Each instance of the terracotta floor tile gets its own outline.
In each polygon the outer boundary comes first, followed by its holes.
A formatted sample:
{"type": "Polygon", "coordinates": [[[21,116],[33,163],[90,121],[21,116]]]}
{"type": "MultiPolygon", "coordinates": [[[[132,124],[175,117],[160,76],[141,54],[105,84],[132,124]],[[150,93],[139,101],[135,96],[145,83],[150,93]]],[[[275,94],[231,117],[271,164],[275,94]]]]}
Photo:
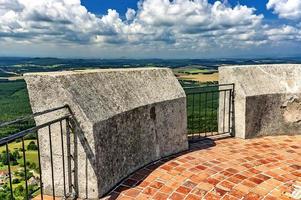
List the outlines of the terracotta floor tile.
{"type": "Polygon", "coordinates": [[[200,200],[202,197],[192,194],[190,194],[184,199],[187,200],[200,200]]]}
{"type": "Polygon", "coordinates": [[[169,198],[169,199],[174,200],[183,200],[185,197],[185,195],[178,193],[177,194],[176,192],[172,194],[169,198]]]}
{"type": "Polygon", "coordinates": [[[181,186],[175,190],[177,191],[177,192],[182,194],[186,194],[185,195],[189,193],[191,190],[192,189],[185,187],[181,186]]]}
{"type": "Polygon", "coordinates": [[[161,187],[160,192],[162,192],[167,194],[171,193],[174,189],[170,187],[164,185],[164,186],[161,187]]]}
{"type": "Polygon", "coordinates": [[[134,173],[112,192],[118,196],[118,199],[135,199],[139,200],[150,199],[170,199],[181,200],[186,198],[187,200],[202,199],[260,199],[260,198],[269,200],[278,199],[288,199],[291,191],[291,186],[294,181],[301,180],[301,136],[284,136],[266,137],[247,140],[232,138],[214,141],[216,146],[212,146],[213,141],[204,141],[191,144],[192,149],[188,152],[179,154],[179,156],[173,156],[150,165],[134,173]]]}
{"type": "Polygon", "coordinates": [[[249,192],[243,193],[245,192],[242,192],[236,189],[232,189],[229,193],[230,195],[240,199],[245,196],[246,193],[247,193],[249,192]]]}
{"type": "Polygon", "coordinates": [[[261,196],[266,196],[270,191],[265,189],[258,186],[256,187],[251,190],[252,192],[257,194],[261,196]]]}
{"type": "Polygon", "coordinates": [[[167,200],[168,199],[168,195],[164,193],[159,192],[157,193],[156,193],[154,197],[151,199],[158,200],[167,200]]]}
{"type": "Polygon", "coordinates": [[[225,195],[222,199],[223,200],[238,200],[240,199],[229,195],[225,195]]]}
{"type": "Polygon", "coordinates": [[[243,199],[244,200],[261,200],[259,199],[264,198],[259,195],[251,192],[247,194],[243,199]]]}
{"type": "Polygon", "coordinates": [[[134,197],[136,197],[140,194],[141,190],[138,190],[134,188],[133,188],[126,190],[124,194],[127,196],[134,197]]]}
{"type": "Polygon", "coordinates": [[[220,200],[221,198],[221,197],[215,194],[209,193],[204,197],[204,199],[209,200],[220,200]]]}
{"type": "Polygon", "coordinates": [[[148,187],[144,189],[143,192],[144,194],[152,196],[158,191],[157,189],[150,187],[148,187]]]}
{"type": "Polygon", "coordinates": [[[160,189],[164,184],[160,182],[156,181],[155,181],[151,183],[150,182],[149,186],[157,189],[160,189]]]}
{"type": "Polygon", "coordinates": [[[182,185],[188,188],[192,189],[197,186],[197,183],[193,182],[189,180],[187,181],[182,185]]]}

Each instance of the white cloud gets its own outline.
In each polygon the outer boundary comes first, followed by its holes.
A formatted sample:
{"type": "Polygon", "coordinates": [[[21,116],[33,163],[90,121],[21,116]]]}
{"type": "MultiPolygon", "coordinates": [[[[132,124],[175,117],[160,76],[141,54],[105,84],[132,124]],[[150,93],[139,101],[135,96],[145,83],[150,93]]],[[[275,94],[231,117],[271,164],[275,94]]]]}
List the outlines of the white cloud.
{"type": "Polygon", "coordinates": [[[83,44],[104,49],[130,49],[139,51],[152,49],[156,52],[160,51],[173,51],[200,52],[210,51],[219,48],[235,49],[244,48],[249,48],[266,44],[270,42],[280,42],[286,40],[300,40],[300,28],[290,26],[272,27],[263,25],[263,15],[254,14],[256,9],[241,5],[231,6],[226,0],[222,4],[219,0],[212,4],[205,0],[141,0],[138,5],[138,9],[134,10],[129,8],[125,14],[125,21],[116,10],[109,9],[107,15],[97,16],[86,9],[79,0],[0,0],[0,41],[10,44],[14,43],[41,44],[61,45],[63,44],[76,46],[79,44],[83,44]]]}
{"type": "Polygon", "coordinates": [[[133,20],[135,18],[136,12],[134,9],[128,8],[126,14],[126,19],[129,21],[133,20]]]}
{"type": "Polygon", "coordinates": [[[282,18],[294,20],[300,20],[301,18],[301,1],[299,0],[269,0],[269,2],[267,4],[267,9],[269,9],[273,10],[274,13],[279,15],[280,18],[282,18]]]}
{"type": "Polygon", "coordinates": [[[292,41],[301,41],[301,29],[296,28],[296,27],[285,25],[282,26],[277,28],[271,28],[266,30],[265,33],[268,37],[269,40],[274,41],[282,41],[286,42],[291,40],[292,41]]]}

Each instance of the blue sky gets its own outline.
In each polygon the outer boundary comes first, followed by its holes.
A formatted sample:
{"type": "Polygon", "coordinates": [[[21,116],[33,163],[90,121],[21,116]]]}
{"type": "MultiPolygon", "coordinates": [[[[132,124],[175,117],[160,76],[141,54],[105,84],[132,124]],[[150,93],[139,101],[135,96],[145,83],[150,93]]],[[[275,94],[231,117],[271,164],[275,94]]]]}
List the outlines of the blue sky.
{"type": "Polygon", "coordinates": [[[139,0],[140,7],[137,0],[45,0],[41,1],[23,0],[2,0],[0,4],[0,45],[6,48],[0,48],[0,56],[40,56],[94,58],[205,58],[230,57],[276,57],[301,56],[301,1],[295,0],[225,0],[221,1],[209,0],[139,0]]]}
{"type": "MultiPolygon", "coordinates": [[[[127,8],[132,8],[136,10],[137,6],[138,0],[82,0],[82,5],[83,5],[90,11],[96,14],[101,15],[107,14],[107,10],[110,9],[116,9],[121,15],[125,15],[127,8]]],[[[270,11],[266,9],[266,5],[268,1],[269,0],[239,0],[241,1],[235,0],[230,0],[227,2],[233,6],[239,3],[243,5],[247,5],[247,6],[256,8],[256,13],[265,15],[266,19],[277,19],[278,17],[270,11]]],[[[210,3],[213,3],[217,0],[209,0],[210,3]]]]}

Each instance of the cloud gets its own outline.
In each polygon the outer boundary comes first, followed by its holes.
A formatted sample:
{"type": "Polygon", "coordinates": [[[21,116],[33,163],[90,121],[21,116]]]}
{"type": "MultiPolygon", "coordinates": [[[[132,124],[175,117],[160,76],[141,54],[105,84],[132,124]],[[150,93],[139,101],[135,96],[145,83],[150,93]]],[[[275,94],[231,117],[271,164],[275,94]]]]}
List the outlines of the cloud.
{"type": "Polygon", "coordinates": [[[280,41],[284,42],[293,41],[301,41],[301,29],[299,29],[295,27],[287,25],[283,25],[283,26],[276,28],[271,28],[266,30],[265,33],[270,41],[280,41]]]}
{"type": "Polygon", "coordinates": [[[115,12],[109,13],[105,18],[101,19],[97,17],[93,14],[88,12],[86,8],[82,6],[79,0],[45,0],[41,1],[23,0],[0,0],[0,36],[8,38],[20,37],[23,35],[28,39],[29,35],[33,41],[53,40],[53,42],[73,42],[84,43],[91,42],[96,35],[111,35],[115,33],[114,24],[108,24],[110,19],[114,19],[115,12]]]}
{"type": "MultiPolygon", "coordinates": [[[[64,44],[72,46],[87,45],[104,49],[131,49],[138,51],[147,51],[151,49],[155,52],[162,51],[193,51],[198,52],[213,51],[217,49],[244,49],[267,44],[273,42],[281,42],[285,40],[291,40],[300,41],[300,26],[270,26],[263,24],[263,15],[255,14],[255,8],[239,5],[231,6],[227,1],[210,3],[206,0],[144,0],[139,1],[137,10],[129,8],[125,14],[125,20],[116,10],[110,9],[104,16],[98,16],[90,12],[81,4],[80,0],[44,0],[40,1],[24,0],[0,0],[0,41],[10,43],[43,44],[60,45],[64,44]]],[[[277,3],[281,0],[270,0],[268,5],[276,12],[277,3]]]]}
{"type": "Polygon", "coordinates": [[[126,14],[126,19],[129,21],[131,21],[135,18],[136,12],[134,9],[128,8],[126,14]]]}
{"type": "Polygon", "coordinates": [[[299,0],[269,0],[267,4],[267,9],[273,10],[274,13],[278,15],[281,18],[293,20],[300,20],[301,18],[301,1],[299,0]]]}

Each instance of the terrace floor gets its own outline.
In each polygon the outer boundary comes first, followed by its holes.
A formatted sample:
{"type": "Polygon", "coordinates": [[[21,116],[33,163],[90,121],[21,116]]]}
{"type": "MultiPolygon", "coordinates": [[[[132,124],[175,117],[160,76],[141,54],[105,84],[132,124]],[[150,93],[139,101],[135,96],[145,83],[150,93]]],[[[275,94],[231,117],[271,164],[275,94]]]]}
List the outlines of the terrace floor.
{"type": "Polygon", "coordinates": [[[168,159],[164,159],[143,168],[134,173],[121,184],[109,195],[103,199],[117,199],[128,200],[137,199],[142,200],[147,199],[196,200],[205,199],[209,200],[214,199],[244,199],[248,200],[263,199],[269,200],[276,199],[291,199],[292,185],[296,184],[300,184],[301,178],[301,136],[277,136],[246,140],[231,138],[216,141],[210,140],[192,144],[190,151],[172,157],[168,159]]]}

